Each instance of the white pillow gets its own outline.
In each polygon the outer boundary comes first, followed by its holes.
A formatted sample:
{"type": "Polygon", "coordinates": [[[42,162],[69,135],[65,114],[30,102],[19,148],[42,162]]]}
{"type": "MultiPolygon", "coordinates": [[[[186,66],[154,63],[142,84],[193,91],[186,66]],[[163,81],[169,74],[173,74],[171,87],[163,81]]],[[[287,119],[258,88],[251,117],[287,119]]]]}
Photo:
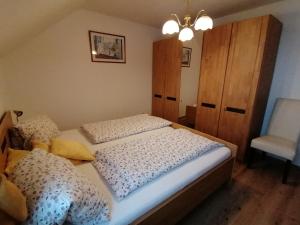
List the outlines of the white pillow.
{"type": "Polygon", "coordinates": [[[158,129],[169,126],[173,123],[169,121],[158,117],[157,117],[146,114],[137,115],[113,120],[102,121],[95,123],[83,124],[82,128],[85,134],[90,140],[94,144],[110,141],[121,138],[147,131],[158,129]]]}
{"type": "Polygon", "coordinates": [[[60,132],[57,126],[48,116],[44,115],[40,115],[30,119],[20,122],[16,125],[16,128],[18,128],[25,139],[28,140],[32,139],[39,140],[43,142],[49,143],[50,139],[56,137],[60,134],[60,132]]]}

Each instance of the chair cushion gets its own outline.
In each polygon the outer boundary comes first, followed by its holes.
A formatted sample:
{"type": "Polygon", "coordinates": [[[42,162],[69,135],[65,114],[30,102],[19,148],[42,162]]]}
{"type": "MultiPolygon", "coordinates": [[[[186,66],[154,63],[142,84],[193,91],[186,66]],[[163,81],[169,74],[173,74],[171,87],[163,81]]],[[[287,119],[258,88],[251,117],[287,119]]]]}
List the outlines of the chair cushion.
{"type": "Polygon", "coordinates": [[[300,133],[300,100],[290,99],[279,98],[276,102],[272,115],[268,130],[268,135],[277,136],[288,139],[295,142],[298,140],[300,133]]]}
{"type": "Polygon", "coordinates": [[[286,159],[293,160],[295,156],[296,152],[296,143],[287,139],[275,136],[267,135],[269,136],[264,136],[256,138],[251,141],[251,147],[260,150],[282,157],[286,159]]]}

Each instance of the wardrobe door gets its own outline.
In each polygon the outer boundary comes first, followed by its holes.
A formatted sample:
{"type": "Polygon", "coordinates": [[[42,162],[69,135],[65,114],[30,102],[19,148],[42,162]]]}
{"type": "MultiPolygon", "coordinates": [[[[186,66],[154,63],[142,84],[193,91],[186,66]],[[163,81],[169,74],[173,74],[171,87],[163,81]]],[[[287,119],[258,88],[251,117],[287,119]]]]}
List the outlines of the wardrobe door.
{"type": "MultiPolygon", "coordinates": [[[[253,81],[257,56],[260,42],[260,35],[262,23],[262,17],[261,17],[234,23],[233,25],[229,55],[224,87],[221,113],[220,118],[218,132],[219,137],[238,145],[242,144],[243,137],[245,137],[247,128],[248,126],[247,119],[250,109],[249,105],[251,90],[255,84],[251,81],[253,81]]],[[[241,160],[242,156],[238,152],[238,156],[241,160]]]]}
{"type": "Polygon", "coordinates": [[[163,42],[165,49],[163,53],[165,57],[164,64],[163,66],[165,71],[165,88],[164,95],[165,93],[164,114],[164,118],[173,122],[177,122],[179,115],[180,88],[181,68],[182,41],[181,43],[176,36],[176,38],[167,39],[163,40],[163,42]]]}
{"type": "Polygon", "coordinates": [[[158,41],[153,43],[153,67],[152,88],[152,115],[160,117],[164,117],[164,92],[165,74],[164,65],[165,55],[161,53],[165,52],[166,47],[165,46],[162,42],[163,41],[158,41]]]}
{"type": "Polygon", "coordinates": [[[196,129],[209,134],[216,136],[218,127],[219,118],[219,114],[221,106],[223,88],[225,76],[227,62],[229,49],[232,24],[220,26],[208,31],[204,32],[200,73],[198,95],[198,102],[196,120],[196,129]]]}

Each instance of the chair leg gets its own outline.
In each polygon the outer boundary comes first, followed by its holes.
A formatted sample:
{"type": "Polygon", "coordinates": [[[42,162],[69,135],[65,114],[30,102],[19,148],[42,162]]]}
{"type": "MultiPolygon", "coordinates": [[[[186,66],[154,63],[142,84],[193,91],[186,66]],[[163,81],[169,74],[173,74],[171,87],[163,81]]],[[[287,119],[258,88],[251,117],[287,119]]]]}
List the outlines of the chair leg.
{"type": "Polygon", "coordinates": [[[262,151],[261,159],[264,160],[266,159],[266,152],[262,151]]]}
{"type": "Polygon", "coordinates": [[[255,153],[255,149],[254,148],[250,148],[249,154],[247,162],[247,168],[251,168],[251,164],[252,165],[255,153]]]}
{"type": "Polygon", "coordinates": [[[289,172],[291,164],[291,161],[289,160],[287,160],[284,167],[284,171],[282,179],[282,183],[285,184],[287,183],[287,179],[289,172]]]}

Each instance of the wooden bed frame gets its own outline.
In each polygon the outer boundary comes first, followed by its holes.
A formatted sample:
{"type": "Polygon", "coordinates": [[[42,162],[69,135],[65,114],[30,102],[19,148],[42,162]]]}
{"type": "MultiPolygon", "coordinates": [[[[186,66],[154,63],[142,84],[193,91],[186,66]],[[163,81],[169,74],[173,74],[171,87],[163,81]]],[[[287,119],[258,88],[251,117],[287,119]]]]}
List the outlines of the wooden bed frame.
{"type": "Polygon", "coordinates": [[[13,124],[11,114],[10,112],[6,112],[0,119],[0,173],[3,173],[5,168],[7,155],[7,150],[9,145],[8,130],[13,124]]]}
{"type": "Polygon", "coordinates": [[[237,151],[237,146],[233,144],[193,129],[184,126],[173,122],[172,127],[176,129],[183,128],[189,130],[194,133],[208,138],[215,141],[222,143],[231,150],[231,156],[226,160],[213,169],[208,172],[170,197],[160,204],[133,222],[132,224],[153,225],[168,225],[175,224],[190,212],[198,205],[207,197],[223,185],[231,180],[232,171],[237,151]]]}
{"type": "MultiPolygon", "coordinates": [[[[174,224],[185,216],[208,196],[224,184],[230,181],[236,154],[237,146],[225,141],[187,127],[174,123],[171,126],[176,129],[181,128],[188,129],[194,133],[225,144],[231,151],[231,156],[219,165],[179,191],[145,214],[133,222],[132,224],[154,225],[159,224],[163,225],[174,224]]],[[[1,148],[0,159],[0,172],[3,173],[5,167],[7,155],[7,149],[9,145],[8,130],[12,125],[12,118],[10,112],[6,112],[0,120],[0,144],[1,148]]]]}

